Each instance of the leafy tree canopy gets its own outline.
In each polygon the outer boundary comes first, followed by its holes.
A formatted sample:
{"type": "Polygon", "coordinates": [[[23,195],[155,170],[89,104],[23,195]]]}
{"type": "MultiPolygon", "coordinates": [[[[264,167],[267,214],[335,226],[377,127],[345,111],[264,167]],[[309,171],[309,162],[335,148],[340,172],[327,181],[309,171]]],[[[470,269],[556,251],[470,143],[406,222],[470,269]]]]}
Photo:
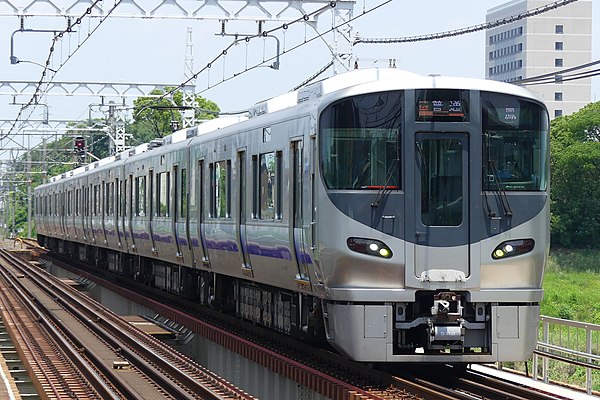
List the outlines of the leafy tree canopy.
{"type": "Polygon", "coordinates": [[[600,141],[600,102],[597,102],[589,104],[577,112],[567,116],[558,117],[551,122],[551,135],[552,143],[556,148],[556,150],[575,143],[588,140],[597,142],[600,141]]]}
{"type": "MultiPolygon", "coordinates": [[[[146,143],[155,138],[163,137],[171,133],[176,129],[181,128],[182,118],[183,94],[181,91],[177,91],[172,95],[172,100],[168,98],[142,97],[134,100],[133,122],[127,128],[128,133],[131,133],[133,137],[130,143],[134,146],[142,143],[146,143]]],[[[195,118],[198,120],[212,119],[217,117],[220,108],[215,103],[200,96],[196,96],[195,101],[195,118]]],[[[160,96],[166,93],[156,88],[151,94],[160,96]]],[[[169,91],[173,89],[167,87],[166,90],[169,91]]]]}
{"type": "Polygon", "coordinates": [[[572,115],[556,118],[551,125],[551,163],[552,175],[551,198],[551,213],[552,243],[562,246],[577,248],[600,248],[600,186],[598,182],[600,175],[600,101],[589,105],[572,115]]]}

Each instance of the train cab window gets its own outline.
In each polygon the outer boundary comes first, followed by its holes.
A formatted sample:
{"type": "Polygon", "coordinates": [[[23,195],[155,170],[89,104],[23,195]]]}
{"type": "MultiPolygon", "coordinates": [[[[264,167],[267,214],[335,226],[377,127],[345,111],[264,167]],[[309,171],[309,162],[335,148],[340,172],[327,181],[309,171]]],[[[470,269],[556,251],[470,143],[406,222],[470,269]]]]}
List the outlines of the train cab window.
{"type": "Polygon", "coordinates": [[[542,105],[507,95],[488,93],[481,93],[482,106],[483,162],[483,190],[528,191],[541,191],[546,190],[549,173],[549,151],[548,147],[549,128],[548,116],[542,105]]]}
{"type": "Polygon", "coordinates": [[[400,135],[403,115],[403,93],[390,91],[356,96],[335,102],[324,110],[320,118],[320,150],[323,175],[329,189],[377,190],[386,187],[392,189],[401,189],[400,135]]]}
{"type": "Polygon", "coordinates": [[[156,175],[156,197],[157,201],[156,206],[156,216],[161,217],[169,217],[170,199],[170,172],[163,172],[156,175]]]}

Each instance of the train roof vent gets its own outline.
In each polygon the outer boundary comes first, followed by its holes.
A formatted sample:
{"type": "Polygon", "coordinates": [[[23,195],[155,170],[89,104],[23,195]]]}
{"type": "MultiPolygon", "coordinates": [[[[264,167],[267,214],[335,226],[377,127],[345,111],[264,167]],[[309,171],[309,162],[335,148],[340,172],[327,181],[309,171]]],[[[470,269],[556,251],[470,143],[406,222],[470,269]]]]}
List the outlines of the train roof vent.
{"type": "Polygon", "coordinates": [[[155,148],[161,147],[163,144],[163,139],[161,138],[157,138],[152,140],[148,143],[148,150],[151,150],[155,148]]]}
{"type": "Polygon", "coordinates": [[[143,153],[148,150],[149,150],[149,145],[148,143],[144,143],[134,148],[129,150],[129,156],[133,156],[134,155],[143,153]]]}
{"type": "Polygon", "coordinates": [[[190,138],[196,136],[197,134],[198,129],[197,127],[193,127],[186,130],[186,138],[190,138]]]}

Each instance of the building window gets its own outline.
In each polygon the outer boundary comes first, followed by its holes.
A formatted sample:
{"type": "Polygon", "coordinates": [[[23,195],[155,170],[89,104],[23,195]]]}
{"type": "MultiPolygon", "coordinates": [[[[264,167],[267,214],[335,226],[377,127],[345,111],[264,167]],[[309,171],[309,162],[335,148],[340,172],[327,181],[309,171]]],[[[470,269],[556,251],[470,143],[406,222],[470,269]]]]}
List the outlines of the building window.
{"type": "Polygon", "coordinates": [[[555,25],[555,33],[558,34],[563,34],[563,25],[555,25]]]}
{"type": "Polygon", "coordinates": [[[555,67],[563,67],[563,59],[561,58],[556,58],[555,61],[555,67]]]}
{"type": "Polygon", "coordinates": [[[563,42],[555,42],[555,50],[563,50],[563,42]]]}
{"type": "Polygon", "coordinates": [[[558,109],[556,111],[555,109],[554,116],[555,118],[558,117],[562,116],[562,110],[558,109]]]}
{"type": "Polygon", "coordinates": [[[555,92],[554,95],[554,100],[557,101],[562,101],[563,99],[563,93],[561,92],[555,92]]]}
{"type": "Polygon", "coordinates": [[[563,79],[562,75],[555,75],[555,83],[562,83],[563,79]]]}

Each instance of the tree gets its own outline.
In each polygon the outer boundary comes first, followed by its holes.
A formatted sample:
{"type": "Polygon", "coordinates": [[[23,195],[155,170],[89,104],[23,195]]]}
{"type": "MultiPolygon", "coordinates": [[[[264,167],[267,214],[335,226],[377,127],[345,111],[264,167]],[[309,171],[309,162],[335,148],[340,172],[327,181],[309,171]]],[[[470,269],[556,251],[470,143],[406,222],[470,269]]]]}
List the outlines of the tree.
{"type": "Polygon", "coordinates": [[[590,104],[572,115],[556,118],[551,125],[551,167],[552,171],[551,202],[551,212],[552,244],[577,248],[590,247],[600,248],[600,185],[598,181],[600,177],[600,102],[590,104]]]}
{"type": "MultiPolygon", "coordinates": [[[[155,138],[161,138],[171,133],[176,129],[181,128],[183,103],[183,93],[177,90],[173,95],[172,100],[165,98],[143,97],[134,100],[134,109],[133,114],[134,122],[127,127],[127,131],[133,135],[132,146],[149,142],[155,138]]],[[[195,118],[199,120],[216,118],[218,116],[219,108],[215,103],[200,96],[196,96],[195,101],[196,106],[195,113],[195,118]]],[[[165,93],[161,90],[156,89],[150,93],[159,96],[165,93]]],[[[173,90],[167,87],[167,91],[173,90]]]]}

